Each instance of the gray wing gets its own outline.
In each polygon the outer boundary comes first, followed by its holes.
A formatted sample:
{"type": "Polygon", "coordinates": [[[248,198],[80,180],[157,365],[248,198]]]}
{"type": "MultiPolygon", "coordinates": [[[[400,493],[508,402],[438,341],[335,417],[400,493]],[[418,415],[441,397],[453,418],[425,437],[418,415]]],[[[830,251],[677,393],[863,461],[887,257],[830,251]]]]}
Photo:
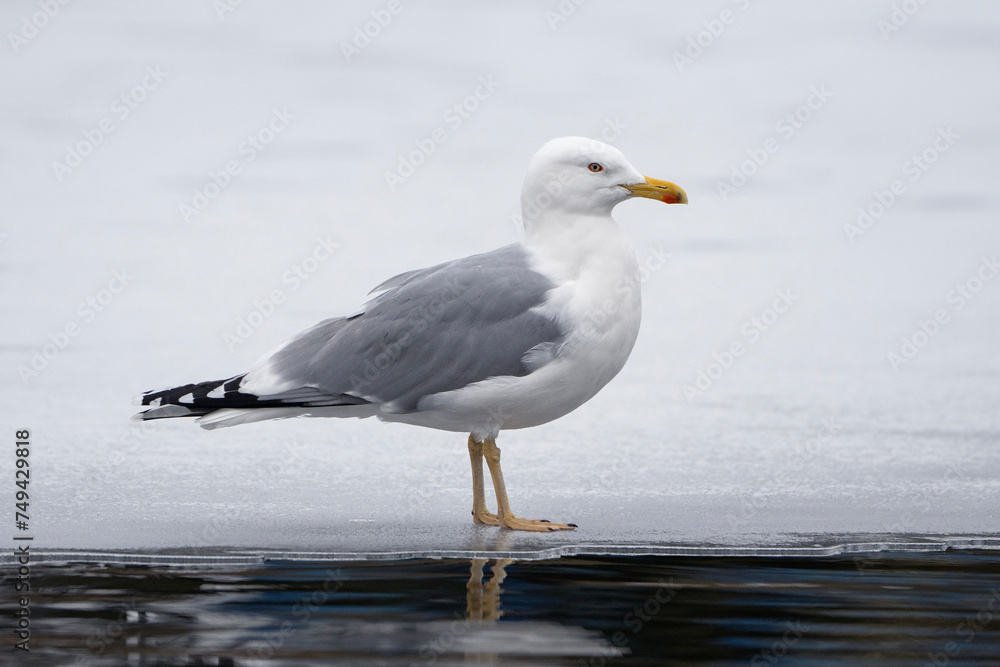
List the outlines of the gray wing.
{"type": "Polygon", "coordinates": [[[564,336],[556,322],[532,309],[541,304],[554,283],[529,268],[526,253],[518,244],[388,279],[379,288],[388,290],[373,299],[359,316],[327,320],[298,336],[261,364],[261,369],[286,389],[310,386],[329,396],[355,397],[389,406],[394,412],[414,411],[421,397],[458,388],[495,376],[524,376],[536,368],[564,336]]]}

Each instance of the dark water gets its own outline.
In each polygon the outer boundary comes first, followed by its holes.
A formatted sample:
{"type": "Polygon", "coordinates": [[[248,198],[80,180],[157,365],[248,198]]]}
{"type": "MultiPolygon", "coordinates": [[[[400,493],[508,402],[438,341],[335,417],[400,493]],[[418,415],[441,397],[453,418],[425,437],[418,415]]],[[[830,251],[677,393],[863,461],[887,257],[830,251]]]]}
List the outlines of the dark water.
{"type": "MultiPolygon", "coordinates": [[[[800,664],[969,665],[1000,664],[1000,559],[995,552],[964,552],[824,558],[568,558],[530,562],[447,560],[387,562],[274,562],[243,566],[159,566],[71,564],[34,564],[32,572],[31,653],[13,651],[14,633],[6,632],[1,658],[8,664],[148,665],[411,665],[510,664],[519,665],[800,664]]],[[[12,581],[4,581],[4,627],[13,619],[12,581]]]]}

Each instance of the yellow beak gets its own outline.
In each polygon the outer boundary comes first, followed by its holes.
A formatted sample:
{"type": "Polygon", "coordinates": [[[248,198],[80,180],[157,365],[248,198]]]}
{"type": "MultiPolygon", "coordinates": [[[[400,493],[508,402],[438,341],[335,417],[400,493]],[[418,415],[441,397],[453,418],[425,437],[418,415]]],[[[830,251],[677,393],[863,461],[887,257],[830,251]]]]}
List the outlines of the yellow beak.
{"type": "Polygon", "coordinates": [[[683,204],[688,204],[687,196],[684,190],[675,184],[666,181],[645,177],[645,183],[621,186],[629,191],[629,197],[643,197],[661,201],[665,203],[672,204],[678,203],[683,204]]]}

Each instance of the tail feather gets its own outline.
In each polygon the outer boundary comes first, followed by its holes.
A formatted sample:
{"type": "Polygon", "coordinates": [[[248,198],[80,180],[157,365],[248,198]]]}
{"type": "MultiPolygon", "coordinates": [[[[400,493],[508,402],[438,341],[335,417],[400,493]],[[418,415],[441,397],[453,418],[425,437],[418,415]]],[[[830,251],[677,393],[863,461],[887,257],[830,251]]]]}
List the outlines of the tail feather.
{"type": "MultiPolygon", "coordinates": [[[[221,410],[221,415],[233,415],[235,410],[259,413],[258,417],[239,420],[225,420],[235,423],[244,423],[283,416],[291,416],[287,409],[291,408],[342,407],[368,405],[368,401],[352,395],[344,394],[334,396],[314,387],[302,387],[276,394],[261,396],[240,390],[244,374],[227,379],[188,384],[165,389],[145,392],[134,399],[133,404],[152,408],[132,416],[134,421],[143,421],[166,418],[189,417],[205,417],[221,410]]],[[[222,420],[209,420],[206,424],[222,420]]]]}
{"type": "Polygon", "coordinates": [[[222,380],[194,383],[158,390],[144,392],[132,400],[134,404],[141,406],[175,405],[181,403],[194,405],[196,402],[201,403],[208,400],[211,393],[211,399],[224,398],[228,391],[239,395],[239,385],[243,375],[222,380]]]}

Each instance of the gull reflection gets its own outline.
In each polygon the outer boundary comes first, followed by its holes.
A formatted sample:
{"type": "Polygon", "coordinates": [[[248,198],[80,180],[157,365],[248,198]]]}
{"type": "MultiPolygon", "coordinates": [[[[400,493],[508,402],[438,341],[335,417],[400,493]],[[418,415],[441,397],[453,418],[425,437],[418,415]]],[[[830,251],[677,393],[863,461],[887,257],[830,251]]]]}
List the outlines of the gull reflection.
{"type": "MultiPolygon", "coordinates": [[[[484,569],[489,559],[471,559],[470,578],[467,584],[467,597],[466,620],[480,623],[494,623],[501,617],[500,603],[501,585],[506,577],[506,568],[514,559],[496,559],[489,578],[484,584],[484,569]]],[[[491,664],[497,661],[499,654],[495,652],[467,651],[464,656],[466,663],[481,664],[491,664]]]]}
{"type": "Polygon", "coordinates": [[[514,563],[513,559],[497,559],[492,569],[492,576],[484,583],[484,569],[488,559],[471,559],[470,577],[467,587],[467,602],[466,619],[473,621],[493,622],[501,617],[500,602],[501,585],[506,577],[505,569],[509,564],[514,563]]]}
{"type": "Polygon", "coordinates": [[[553,660],[552,664],[576,664],[573,659],[619,657],[625,653],[617,647],[610,646],[600,633],[558,623],[540,621],[498,622],[503,614],[501,607],[502,585],[507,578],[507,567],[515,563],[514,559],[500,558],[495,560],[487,579],[486,568],[489,559],[471,559],[469,580],[467,584],[466,620],[468,631],[454,641],[456,652],[463,652],[466,664],[495,664],[500,656],[533,658],[544,657],[553,660]]]}

